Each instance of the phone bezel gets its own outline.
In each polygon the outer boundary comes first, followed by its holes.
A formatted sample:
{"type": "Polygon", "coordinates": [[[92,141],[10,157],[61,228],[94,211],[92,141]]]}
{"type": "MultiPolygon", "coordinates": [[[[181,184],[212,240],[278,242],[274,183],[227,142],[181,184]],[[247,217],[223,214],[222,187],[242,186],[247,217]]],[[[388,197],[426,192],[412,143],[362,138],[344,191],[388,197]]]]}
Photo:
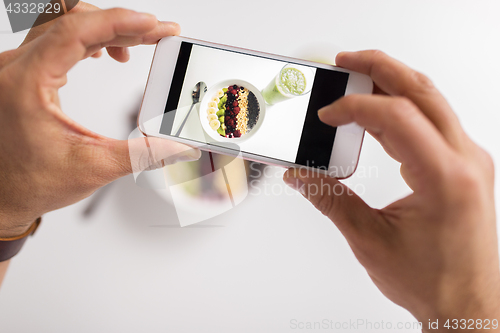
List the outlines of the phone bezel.
{"type": "MultiPolygon", "coordinates": [[[[246,49],[203,41],[185,37],[172,36],[164,38],[157,44],[145,90],[137,123],[139,129],[144,135],[164,138],[183,143],[217,153],[232,155],[236,154],[234,150],[168,135],[161,134],[159,130],[175,68],[180,47],[182,41],[234,51],[257,56],[262,56],[283,61],[291,61],[296,63],[349,73],[349,77],[345,95],[354,94],[371,94],[373,89],[373,82],[368,76],[331,65],[260,52],[246,49]]],[[[354,123],[338,127],[332,151],[328,170],[311,169],[340,178],[346,178],[353,174],[358,164],[365,129],[354,123]]],[[[246,152],[238,152],[243,158],[254,161],[287,168],[304,166],[246,152]]]]}

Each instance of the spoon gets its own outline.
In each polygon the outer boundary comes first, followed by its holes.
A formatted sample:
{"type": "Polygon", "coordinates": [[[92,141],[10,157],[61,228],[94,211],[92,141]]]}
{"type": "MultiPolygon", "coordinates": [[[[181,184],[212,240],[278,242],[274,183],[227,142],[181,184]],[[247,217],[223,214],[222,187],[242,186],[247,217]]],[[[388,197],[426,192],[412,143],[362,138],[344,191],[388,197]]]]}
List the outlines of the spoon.
{"type": "Polygon", "coordinates": [[[195,86],[192,93],[193,104],[192,104],[190,109],[180,126],[178,130],[175,135],[177,137],[179,136],[195,104],[199,102],[203,97],[207,90],[207,86],[205,82],[199,81],[195,86]]]}

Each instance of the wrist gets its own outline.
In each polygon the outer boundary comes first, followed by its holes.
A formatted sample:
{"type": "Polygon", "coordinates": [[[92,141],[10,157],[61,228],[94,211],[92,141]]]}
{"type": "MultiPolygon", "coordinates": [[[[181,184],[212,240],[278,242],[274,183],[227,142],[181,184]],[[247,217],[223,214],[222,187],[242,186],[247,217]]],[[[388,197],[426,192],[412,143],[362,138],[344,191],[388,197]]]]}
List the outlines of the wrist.
{"type": "Polygon", "coordinates": [[[0,212],[0,238],[6,238],[15,237],[24,234],[31,226],[37,217],[31,218],[24,218],[13,216],[14,215],[2,214],[0,212]]]}
{"type": "MultiPolygon", "coordinates": [[[[0,263],[10,260],[13,257],[18,254],[28,237],[28,236],[33,235],[36,231],[41,222],[41,216],[34,221],[31,225],[24,233],[9,237],[0,238],[0,263]]],[[[9,233],[14,231],[13,229],[9,229],[9,233]]]]}

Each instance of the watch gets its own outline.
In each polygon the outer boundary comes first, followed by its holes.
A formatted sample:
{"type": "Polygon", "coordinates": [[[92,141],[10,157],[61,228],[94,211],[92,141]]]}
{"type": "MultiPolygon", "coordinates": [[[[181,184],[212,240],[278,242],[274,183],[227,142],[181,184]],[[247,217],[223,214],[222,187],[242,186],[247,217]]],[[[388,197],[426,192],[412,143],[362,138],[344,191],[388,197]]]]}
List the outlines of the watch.
{"type": "Polygon", "coordinates": [[[12,237],[6,238],[0,238],[0,262],[6,261],[10,259],[16,255],[20,251],[26,240],[29,236],[34,234],[41,222],[41,217],[36,219],[36,220],[26,232],[19,236],[12,237]]]}

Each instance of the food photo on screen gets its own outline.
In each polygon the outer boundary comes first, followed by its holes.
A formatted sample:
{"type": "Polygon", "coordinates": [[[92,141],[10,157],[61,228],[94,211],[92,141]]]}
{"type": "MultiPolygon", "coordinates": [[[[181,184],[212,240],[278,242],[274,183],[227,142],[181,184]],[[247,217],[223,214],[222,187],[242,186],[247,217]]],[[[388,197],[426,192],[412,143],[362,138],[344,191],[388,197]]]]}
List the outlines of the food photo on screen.
{"type": "Polygon", "coordinates": [[[166,105],[165,114],[170,116],[163,118],[160,132],[166,135],[177,136],[184,139],[217,145],[232,143],[237,145],[241,151],[292,163],[298,160],[300,148],[305,149],[308,138],[314,137],[329,144],[328,155],[324,158],[327,164],[336,129],[317,126],[318,120],[316,114],[320,103],[327,104],[332,101],[323,101],[313,95],[325,95],[322,90],[329,89],[330,93],[326,96],[344,96],[348,74],[289,62],[201,45],[183,42],[181,46],[166,105]],[[207,88],[194,111],[189,113],[193,100],[193,87],[202,82],[207,88]],[[317,82],[331,81],[339,86],[333,88],[317,82]],[[305,131],[306,128],[317,131],[305,131]],[[331,75],[337,75],[333,80],[331,75]]]}

